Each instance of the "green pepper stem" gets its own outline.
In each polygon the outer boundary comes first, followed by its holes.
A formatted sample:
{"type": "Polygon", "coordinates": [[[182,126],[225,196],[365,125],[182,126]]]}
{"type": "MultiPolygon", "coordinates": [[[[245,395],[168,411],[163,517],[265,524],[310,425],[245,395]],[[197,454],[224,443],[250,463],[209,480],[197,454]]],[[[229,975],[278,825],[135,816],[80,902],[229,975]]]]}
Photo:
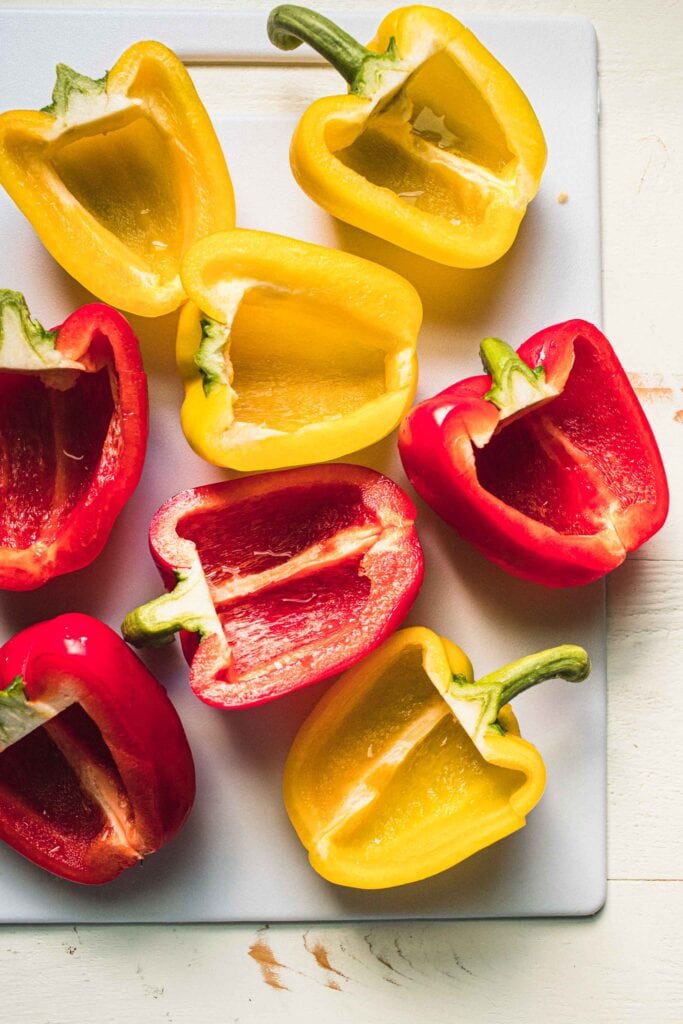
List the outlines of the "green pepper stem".
{"type": "Polygon", "coordinates": [[[484,367],[492,379],[492,387],[483,397],[498,407],[504,415],[510,415],[520,409],[555,395],[556,391],[545,384],[545,371],[542,365],[532,369],[522,360],[515,350],[501,339],[490,337],[481,341],[480,354],[484,367]]]}
{"type": "Polygon", "coordinates": [[[352,93],[367,95],[377,88],[380,72],[395,64],[398,58],[393,38],[384,54],[376,54],[361,45],[351,36],[334,23],[322,15],[307,8],[296,5],[284,4],[273,9],[269,17],[267,29],[270,41],[278,48],[287,51],[294,49],[305,42],[330,62],[349,84],[352,93]]]}
{"type": "Polygon", "coordinates": [[[42,112],[50,113],[56,117],[65,117],[74,101],[74,98],[91,98],[97,96],[106,91],[108,73],[100,79],[95,80],[77,72],[63,64],[58,64],[56,68],[56,81],[52,95],[52,103],[42,108],[42,112]]]}
{"type": "Polygon", "coordinates": [[[450,685],[448,694],[449,702],[477,702],[480,710],[475,714],[458,714],[459,719],[473,738],[480,736],[488,728],[503,731],[497,720],[501,708],[522,692],[547,679],[558,678],[578,682],[584,680],[589,675],[591,667],[587,653],[583,648],[572,645],[561,645],[520,659],[471,683],[463,677],[455,676],[450,685]]]}
{"type": "Polygon", "coordinates": [[[563,645],[527,656],[483,677],[476,682],[478,686],[496,692],[496,713],[520,693],[547,679],[558,678],[576,682],[584,680],[590,672],[590,661],[585,650],[575,645],[563,645]]]}
{"type": "Polygon", "coordinates": [[[0,369],[4,370],[25,372],[34,371],[39,372],[57,370],[83,370],[81,364],[62,355],[56,347],[58,331],[45,330],[38,321],[32,318],[23,295],[18,292],[6,289],[0,289],[0,369]]]}
{"type": "Polygon", "coordinates": [[[74,699],[66,687],[57,693],[52,704],[36,701],[29,701],[26,695],[24,679],[18,674],[6,688],[0,691],[0,753],[59,714],[74,703],[74,699]]]}
{"type": "Polygon", "coordinates": [[[176,571],[176,586],[172,591],[135,609],[126,616],[122,624],[122,633],[127,642],[135,646],[159,646],[170,642],[177,631],[184,630],[199,633],[202,638],[211,633],[221,632],[221,628],[201,565],[198,560],[187,572],[176,571]]]}
{"type": "Polygon", "coordinates": [[[25,298],[20,292],[0,288],[0,350],[7,337],[12,331],[12,326],[9,322],[10,317],[14,317],[15,327],[15,333],[21,336],[27,348],[33,350],[39,358],[47,352],[53,352],[58,332],[45,330],[40,323],[31,317],[25,298]]]}

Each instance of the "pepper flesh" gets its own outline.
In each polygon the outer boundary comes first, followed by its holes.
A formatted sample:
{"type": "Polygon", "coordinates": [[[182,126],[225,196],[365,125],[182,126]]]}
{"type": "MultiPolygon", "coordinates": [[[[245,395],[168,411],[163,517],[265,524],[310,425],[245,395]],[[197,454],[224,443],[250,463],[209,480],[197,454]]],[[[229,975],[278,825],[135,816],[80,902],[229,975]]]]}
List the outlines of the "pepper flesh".
{"type": "Polygon", "coordinates": [[[578,319],[543,329],[514,351],[496,338],[482,342],[483,359],[493,375],[464,379],[416,406],[404,420],[399,435],[399,449],[406,472],[417,492],[440,516],[496,565],[518,576],[553,588],[591,583],[613,569],[661,527],[668,512],[668,492],[665,473],[656,442],[635,393],[609,342],[594,325],[578,319]]]}
{"type": "Polygon", "coordinates": [[[92,80],[59,64],[52,104],[41,111],[11,111],[0,116],[0,181],[58,263],[97,297],[128,312],[156,317],[176,309],[185,299],[179,275],[181,257],[193,240],[234,225],[234,202],[231,182],[218,139],[187,72],[177,57],[159,42],[141,42],[129,47],[102,80],[92,80]]]}
{"type": "Polygon", "coordinates": [[[186,255],[182,269],[183,284],[191,300],[182,311],[178,330],[177,358],[186,393],[181,415],[183,431],[194,450],[212,464],[245,471],[274,469],[340,457],[378,441],[396,427],[414,398],[417,377],[416,342],[423,311],[413,286],[395,273],[353,255],[264,232],[238,229],[199,241],[186,255]]]}
{"type": "Polygon", "coordinates": [[[192,806],[195,789],[194,765],[182,724],[163,688],[113,631],[97,620],[82,614],[68,614],[30,627],[8,641],[0,651],[0,838],[40,867],[73,881],[90,884],[106,883],[172,839],[180,830],[192,806]]]}
{"type": "Polygon", "coordinates": [[[331,61],[349,83],[349,95],[320,98],[307,109],[294,132],[290,155],[292,170],[300,186],[317,203],[338,218],[422,256],[452,267],[473,268],[485,266],[500,258],[511,247],[527,207],[537,192],[546,159],[546,146],[538,120],[519,85],[471,33],[448,13],[424,6],[404,7],[386,16],[366,49],[329,21],[305,8],[286,4],[274,9],[269,20],[269,35],[274,44],[287,51],[305,41],[331,61]]]}
{"type": "Polygon", "coordinates": [[[54,331],[47,331],[31,318],[24,299],[18,292],[0,291],[0,587],[13,590],[30,590],[61,574],[79,569],[93,561],[103,548],[118,515],[138,483],[144,462],[148,422],[147,386],[137,341],[123,315],[99,303],[82,306],[54,331]]]}
{"type": "Polygon", "coordinates": [[[415,509],[403,491],[389,479],[365,467],[336,464],[265,474],[197,488],[174,497],[156,513],[150,528],[150,547],[165,584],[172,592],[130,613],[122,625],[125,638],[136,645],[163,642],[179,629],[190,668],[190,685],[200,699],[221,708],[237,708],[260,704],[333,675],[359,660],[399,626],[418,592],[423,576],[423,556],[414,527],[415,509]]]}
{"type": "Polygon", "coordinates": [[[471,664],[460,648],[421,626],[400,630],[365,660],[347,672],[332,686],[300,728],[285,764],[283,787],[286,810],[315,870],[332,883],[363,889],[387,888],[427,878],[450,867],[526,825],[526,815],[543,795],[546,769],[536,747],[521,738],[515,716],[507,702],[524,689],[555,676],[580,682],[591,668],[585,651],[570,644],[532,655],[474,682],[471,664]]]}

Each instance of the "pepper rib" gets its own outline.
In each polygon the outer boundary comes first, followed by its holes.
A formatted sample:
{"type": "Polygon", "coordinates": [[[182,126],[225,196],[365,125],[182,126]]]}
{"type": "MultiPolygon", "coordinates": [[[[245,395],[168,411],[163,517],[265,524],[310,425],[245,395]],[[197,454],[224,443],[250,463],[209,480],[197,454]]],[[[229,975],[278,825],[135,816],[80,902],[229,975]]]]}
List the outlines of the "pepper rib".
{"type": "Polygon", "coordinates": [[[341,531],[328,540],[309,546],[298,555],[287,559],[283,564],[245,577],[239,577],[219,585],[212,585],[209,581],[209,589],[216,607],[240,598],[261,592],[279,584],[308,576],[324,568],[332,567],[370,550],[391,528],[378,524],[373,526],[351,527],[341,531]]]}
{"type": "Polygon", "coordinates": [[[373,785],[373,779],[385,786],[389,783],[408,755],[415,749],[417,745],[427,738],[438,724],[451,713],[446,702],[440,701],[433,706],[426,708],[417,720],[413,721],[394,738],[389,747],[379,759],[372,760],[366,772],[362,773],[351,789],[347,793],[331,821],[318,834],[311,836],[311,845],[323,859],[327,856],[331,838],[354,817],[363,813],[382,793],[382,789],[373,785]]]}
{"type": "Polygon", "coordinates": [[[609,531],[613,532],[624,557],[628,549],[621,537],[613,515],[615,504],[615,494],[606,482],[602,473],[598,471],[590,457],[569,439],[563,431],[547,416],[542,416],[539,424],[530,423],[529,427],[537,439],[539,444],[551,460],[555,458],[553,447],[550,441],[556,442],[572,459],[588,479],[599,496],[604,498],[608,512],[601,515],[597,511],[594,516],[596,523],[601,525],[602,529],[597,532],[609,531]]]}
{"type": "Polygon", "coordinates": [[[45,724],[46,730],[73,772],[82,789],[100,809],[105,819],[109,824],[115,841],[108,841],[108,845],[119,848],[137,859],[142,859],[146,850],[135,845],[136,840],[141,846],[135,827],[133,808],[124,786],[123,791],[127,802],[132,824],[128,823],[120,803],[120,797],[111,782],[109,774],[91,761],[85,761],[78,750],[59,726],[58,722],[45,724]]]}

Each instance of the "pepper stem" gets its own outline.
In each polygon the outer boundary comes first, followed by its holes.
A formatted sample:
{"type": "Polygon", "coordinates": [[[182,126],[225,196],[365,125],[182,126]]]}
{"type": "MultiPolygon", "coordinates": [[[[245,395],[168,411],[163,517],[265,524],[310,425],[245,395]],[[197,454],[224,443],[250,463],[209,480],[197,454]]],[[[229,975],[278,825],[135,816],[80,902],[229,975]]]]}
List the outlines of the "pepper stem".
{"type": "Polygon", "coordinates": [[[126,616],[121,627],[124,638],[134,646],[158,646],[171,642],[175,633],[181,630],[199,633],[202,639],[212,633],[220,633],[222,630],[201,565],[197,560],[188,571],[176,571],[176,586],[172,591],[135,609],[126,616]]]}
{"type": "Polygon", "coordinates": [[[296,5],[284,4],[273,9],[269,17],[267,29],[270,41],[278,48],[287,51],[295,49],[304,42],[312,47],[335,67],[348,83],[352,93],[365,96],[377,90],[380,84],[382,72],[398,65],[399,58],[393,37],[384,54],[376,54],[361,45],[352,37],[333,22],[315,11],[296,5]]]}
{"type": "Polygon", "coordinates": [[[22,364],[16,368],[33,367],[43,369],[59,360],[55,351],[56,331],[46,331],[39,322],[31,317],[25,298],[21,293],[3,288],[0,292],[0,367],[7,368],[16,363],[22,364]]]}
{"type": "Polygon", "coordinates": [[[540,365],[532,369],[504,340],[490,337],[481,341],[480,354],[484,367],[492,379],[492,387],[483,397],[501,410],[501,419],[556,395],[557,391],[546,384],[544,367],[540,365]]]}
{"type": "Polygon", "coordinates": [[[521,692],[547,679],[558,678],[576,682],[584,680],[589,675],[591,667],[587,653],[583,648],[572,645],[561,645],[520,659],[474,682],[468,682],[463,676],[454,676],[446,698],[463,726],[476,743],[487,729],[504,732],[498,720],[499,710],[521,692]]]}
{"type": "Polygon", "coordinates": [[[85,100],[86,102],[106,91],[108,72],[102,78],[96,80],[75,71],[66,65],[59,63],[56,68],[56,80],[52,95],[52,103],[42,108],[42,112],[49,113],[56,117],[66,117],[72,108],[85,100]]]}
{"type": "Polygon", "coordinates": [[[24,679],[18,674],[6,688],[0,691],[0,753],[32,732],[74,703],[73,697],[65,690],[56,698],[54,705],[38,701],[29,701],[26,695],[24,679]]]}
{"type": "Polygon", "coordinates": [[[32,318],[24,297],[20,292],[0,288],[0,369],[26,372],[31,371],[45,371],[57,369],[82,370],[84,366],[61,355],[56,346],[58,331],[45,330],[38,321],[32,318]]]}

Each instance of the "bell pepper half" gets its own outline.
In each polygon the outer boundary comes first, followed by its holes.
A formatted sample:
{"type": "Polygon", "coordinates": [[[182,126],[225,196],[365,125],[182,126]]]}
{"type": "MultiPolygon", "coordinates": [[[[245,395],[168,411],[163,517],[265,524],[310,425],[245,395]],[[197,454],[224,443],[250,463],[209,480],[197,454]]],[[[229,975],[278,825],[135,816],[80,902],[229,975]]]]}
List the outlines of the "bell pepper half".
{"type": "Polygon", "coordinates": [[[306,42],[331,62],[349,84],[349,95],[320,98],[307,109],[294,132],[290,155],[293,173],[302,189],[317,203],[338,218],[412,252],[450,267],[473,268],[485,266],[500,258],[511,247],[527,207],[537,192],[546,159],[546,144],[535,113],[517,83],[470,31],[448,13],[425,6],[407,6],[387,15],[367,49],[323,16],[302,7],[286,4],[273,9],[267,26],[272,43],[286,51],[306,42]]]}
{"type": "Polygon", "coordinates": [[[30,314],[22,294],[0,289],[0,589],[21,590],[36,588],[54,577],[87,566],[102,551],[115,520],[140,479],[146,448],[148,419],[147,386],[137,340],[123,315],[103,304],[89,304],[73,312],[60,327],[46,331],[30,314]]]}
{"type": "Polygon", "coordinates": [[[595,326],[582,320],[570,320],[538,332],[515,351],[499,339],[490,338],[481,343],[481,356],[488,375],[462,380],[413,408],[400,427],[399,449],[408,477],[420,495],[447,522],[495,564],[520,577],[552,587],[586,584],[611,571],[661,527],[668,511],[668,491],[664,469],[654,436],[628,379],[609,342],[595,326]]]}
{"type": "Polygon", "coordinates": [[[182,724],[164,689],[117,635],[100,621],[84,614],[68,614],[30,627],[12,638],[0,650],[0,838],[37,865],[64,878],[87,884],[106,883],[178,834],[192,806],[195,790],[194,765],[182,724]]]}
{"type": "Polygon", "coordinates": [[[409,283],[391,271],[353,255],[276,235],[241,228],[196,242],[182,262],[182,281],[190,299],[180,315],[176,356],[186,392],[180,419],[188,442],[201,457],[216,465],[246,471],[265,470],[318,462],[343,456],[380,440],[398,425],[414,398],[417,377],[416,342],[423,310],[417,293],[409,283]]]}
{"type": "Polygon", "coordinates": [[[287,812],[316,872],[333,883],[363,889],[386,888],[424,879],[450,867],[526,825],[526,815],[542,797],[546,770],[538,750],[520,736],[518,724],[508,702],[517,694],[542,680],[557,677],[579,682],[588,676],[590,665],[585,650],[568,644],[525,657],[474,682],[469,660],[460,648],[421,626],[399,631],[358,665],[343,674],[320,701],[298,731],[284,769],[283,792],[287,812]]]}
{"type": "Polygon", "coordinates": [[[40,111],[10,111],[0,116],[0,182],[31,223],[47,249],[60,265],[98,298],[131,313],[155,317],[176,309],[185,299],[179,275],[181,257],[193,240],[234,225],[233,189],[219,141],[188,74],[180,60],[161,43],[147,41],[130,46],[102,79],[91,79],[60,64],[51,104],[40,111]]]}
{"type": "Polygon", "coordinates": [[[388,478],[361,466],[333,464],[258,475],[200,487],[177,495],[160,508],[153,518],[149,535],[152,554],[170,593],[129,613],[122,626],[125,639],[136,645],[163,642],[180,630],[185,655],[191,664],[190,685],[200,699],[219,708],[238,708],[261,704],[337,673],[362,658],[398,626],[407,613],[419,589],[423,574],[423,556],[414,525],[415,508],[401,489],[388,478]]]}

